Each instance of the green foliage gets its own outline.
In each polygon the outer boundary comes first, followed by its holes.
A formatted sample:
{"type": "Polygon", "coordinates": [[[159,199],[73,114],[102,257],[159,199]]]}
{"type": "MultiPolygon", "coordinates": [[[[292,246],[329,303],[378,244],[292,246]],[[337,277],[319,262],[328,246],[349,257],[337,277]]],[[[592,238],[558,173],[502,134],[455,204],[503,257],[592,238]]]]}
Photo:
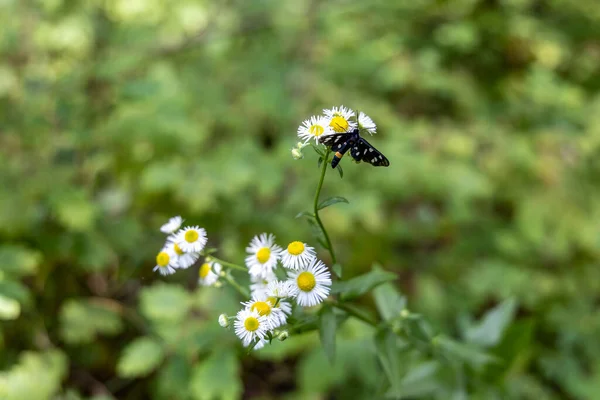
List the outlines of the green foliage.
{"type": "Polygon", "coordinates": [[[276,2],[137,1],[119,0],[85,2],[0,0],[0,272],[0,399],[126,399],[295,398],[578,399],[600,398],[600,314],[598,310],[600,243],[600,157],[600,5],[594,0],[423,1],[323,2],[288,0],[276,2]],[[323,236],[311,242],[311,229],[319,230],[312,210],[319,155],[307,150],[303,161],[290,157],[298,123],[306,116],[339,103],[368,113],[378,125],[378,133],[368,140],[390,159],[390,168],[375,168],[343,158],[337,173],[328,166],[321,199],[349,199],[320,212],[337,254],[336,290],[346,310],[332,302],[307,317],[289,339],[248,355],[232,334],[215,324],[221,311],[233,316],[242,300],[233,290],[197,287],[197,266],[164,279],[151,271],[163,239],[156,228],[177,213],[206,228],[217,257],[243,262],[244,248],[253,234],[272,231],[283,241],[300,240],[315,246],[328,267],[333,268],[323,236]],[[370,270],[375,262],[387,272],[370,270]]]}

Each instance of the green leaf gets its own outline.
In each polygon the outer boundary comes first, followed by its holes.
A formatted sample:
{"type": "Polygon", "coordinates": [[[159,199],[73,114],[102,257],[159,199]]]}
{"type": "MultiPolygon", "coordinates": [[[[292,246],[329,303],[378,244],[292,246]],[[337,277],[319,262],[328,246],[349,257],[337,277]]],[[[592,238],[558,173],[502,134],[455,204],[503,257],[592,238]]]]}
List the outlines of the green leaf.
{"type": "Polygon", "coordinates": [[[335,168],[337,169],[341,179],[342,177],[343,179],[343,171],[342,166],[338,164],[339,165],[335,168]]]}
{"type": "Polygon", "coordinates": [[[18,301],[11,298],[0,295],[0,320],[13,320],[17,319],[20,315],[21,309],[20,303],[18,301]]]}
{"type": "Polygon", "coordinates": [[[305,217],[313,219],[315,218],[313,213],[312,212],[304,211],[299,213],[295,216],[296,220],[298,218],[305,217]]]}
{"type": "Polygon", "coordinates": [[[317,154],[321,156],[322,159],[325,154],[322,150],[323,149],[321,149],[315,145],[311,143],[312,148],[314,149],[317,154]]]}
{"type": "Polygon", "coordinates": [[[60,312],[60,329],[61,335],[66,342],[74,344],[85,343],[90,343],[99,335],[113,336],[121,332],[123,325],[121,319],[119,305],[111,300],[101,301],[91,301],[88,299],[70,299],[65,302],[60,312]]]}
{"type": "Polygon", "coordinates": [[[338,203],[345,203],[349,204],[349,201],[343,197],[339,196],[334,196],[323,201],[318,205],[318,209],[320,210],[335,204],[338,203]]]}
{"type": "Polygon", "coordinates": [[[36,272],[39,265],[42,259],[42,255],[38,251],[32,250],[22,246],[12,245],[4,245],[0,247],[0,272],[6,272],[12,275],[19,276],[30,275],[36,272]]]}
{"type": "Polygon", "coordinates": [[[131,378],[145,376],[154,370],[162,361],[164,357],[164,350],[160,343],[153,339],[148,337],[143,337],[134,340],[125,347],[117,365],[117,373],[120,377],[127,378],[131,378]]]}
{"type": "Polygon", "coordinates": [[[342,266],[338,263],[337,263],[332,266],[331,270],[340,278],[342,277],[342,266]]]}
{"type": "Polygon", "coordinates": [[[320,168],[323,161],[323,157],[319,157],[318,162],[318,168],[320,168]]]}
{"type": "Polygon", "coordinates": [[[6,371],[0,371],[0,399],[5,400],[46,399],[52,399],[61,387],[61,383],[65,376],[68,367],[67,358],[63,353],[57,350],[50,350],[43,353],[38,353],[29,351],[25,351],[20,354],[18,363],[10,369],[6,371]]]}
{"type": "Polygon", "coordinates": [[[401,311],[406,308],[406,299],[392,283],[385,283],[374,289],[373,294],[376,305],[382,319],[388,321],[399,316],[401,311]]]}
{"type": "Polygon", "coordinates": [[[328,250],[329,250],[329,246],[324,238],[320,237],[317,237],[317,240],[320,245],[324,248],[328,250]]]}
{"type": "Polygon", "coordinates": [[[398,354],[398,336],[388,329],[381,329],[376,334],[374,338],[375,343],[376,353],[391,386],[393,387],[398,386],[401,372],[401,366],[398,354]]]}
{"type": "Polygon", "coordinates": [[[409,371],[402,379],[397,386],[393,386],[386,394],[386,397],[397,398],[423,398],[439,389],[439,379],[436,377],[439,369],[439,363],[436,361],[427,361],[411,367],[409,371]]]}
{"type": "Polygon", "coordinates": [[[219,349],[195,366],[192,372],[192,377],[190,383],[190,390],[193,398],[197,400],[212,400],[216,399],[227,400],[231,400],[240,399],[242,392],[242,386],[239,371],[240,367],[236,356],[231,350],[223,349],[219,349]]]}
{"type": "Polygon", "coordinates": [[[499,343],[506,329],[513,319],[516,311],[517,304],[514,299],[508,299],[487,312],[480,321],[479,323],[467,329],[465,333],[465,337],[468,342],[485,347],[489,347],[494,346],[499,343]]]}
{"type": "Polygon", "coordinates": [[[478,370],[489,364],[502,362],[501,360],[471,345],[460,343],[450,338],[440,335],[434,339],[435,346],[439,348],[446,357],[452,360],[465,363],[478,370]]]}
{"type": "Polygon", "coordinates": [[[183,321],[187,314],[191,305],[191,299],[190,294],[181,287],[162,283],[159,283],[149,287],[142,289],[140,297],[140,308],[143,315],[155,322],[161,322],[171,324],[183,321]]]}
{"type": "Polygon", "coordinates": [[[332,307],[328,305],[324,305],[320,311],[319,326],[319,332],[322,345],[326,355],[331,364],[333,364],[335,359],[336,341],[336,331],[337,325],[336,316],[332,307]]]}
{"type": "Polygon", "coordinates": [[[420,342],[429,345],[432,338],[432,334],[431,329],[425,320],[424,320],[417,314],[412,314],[406,318],[402,318],[402,326],[408,338],[415,342],[420,342]]]}
{"type": "Polygon", "coordinates": [[[343,300],[349,300],[361,296],[381,284],[397,279],[396,274],[379,269],[373,269],[373,270],[365,274],[358,276],[347,281],[335,281],[332,287],[332,293],[340,293],[343,300]]]}

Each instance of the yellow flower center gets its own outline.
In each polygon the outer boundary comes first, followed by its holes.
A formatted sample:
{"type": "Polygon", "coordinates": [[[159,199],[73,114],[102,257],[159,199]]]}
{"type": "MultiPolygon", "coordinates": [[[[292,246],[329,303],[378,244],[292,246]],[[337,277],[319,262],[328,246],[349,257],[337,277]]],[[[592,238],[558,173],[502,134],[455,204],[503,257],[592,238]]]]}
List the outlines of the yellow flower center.
{"type": "Polygon", "coordinates": [[[273,307],[277,307],[278,302],[278,298],[276,297],[268,297],[266,301],[273,307]]]}
{"type": "Polygon", "coordinates": [[[323,134],[324,130],[323,126],[319,125],[312,125],[309,129],[310,134],[317,137],[323,134]]]}
{"type": "Polygon", "coordinates": [[[199,277],[203,279],[207,277],[207,276],[211,270],[211,266],[207,263],[203,263],[199,270],[199,277]]]}
{"type": "Polygon", "coordinates": [[[266,263],[269,260],[271,252],[269,248],[265,247],[261,248],[261,250],[260,248],[256,254],[257,260],[262,264],[266,263]]]}
{"type": "Polygon", "coordinates": [[[302,291],[306,292],[310,292],[316,285],[316,281],[314,275],[311,273],[306,271],[301,273],[300,273],[297,278],[297,282],[298,286],[302,291]]]}
{"type": "Polygon", "coordinates": [[[165,252],[161,252],[157,255],[156,259],[157,265],[161,267],[166,267],[169,263],[170,259],[169,255],[165,252]]]}
{"type": "Polygon", "coordinates": [[[183,255],[184,253],[182,249],[175,243],[174,246],[174,251],[179,255],[183,255]]]}
{"type": "Polygon", "coordinates": [[[247,331],[256,331],[259,327],[259,322],[257,318],[253,317],[248,317],[244,322],[244,326],[247,331]]]}
{"type": "Polygon", "coordinates": [[[287,249],[289,254],[296,256],[302,254],[304,251],[305,247],[303,243],[298,241],[294,241],[289,244],[287,249]]]}
{"type": "Polygon", "coordinates": [[[266,301],[257,301],[251,306],[251,310],[254,311],[258,311],[258,313],[262,316],[266,316],[270,314],[271,312],[271,305],[266,301]]]}
{"type": "Polygon", "coordinates": [[[198,239],[199,235],[197,231],[193,230],[190,230],[185,233],[184,238],[188,243],[192,243],[196,241],[198,239]]]}
{"type": "Polygon", "coordinates": [[[349,124],[347,120],[344,117],[340,116],[334,116],[331,121],[330,125],[334,131],[340,133],[349,131],[348,130],[349,124]]]}

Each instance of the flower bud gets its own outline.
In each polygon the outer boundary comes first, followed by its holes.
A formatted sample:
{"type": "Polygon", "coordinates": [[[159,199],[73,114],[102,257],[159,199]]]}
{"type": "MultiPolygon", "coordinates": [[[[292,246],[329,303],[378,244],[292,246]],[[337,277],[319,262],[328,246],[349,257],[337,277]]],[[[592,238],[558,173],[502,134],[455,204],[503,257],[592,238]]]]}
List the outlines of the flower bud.
{"type": "Polygon", "coordinates": [[[301,150],[297,148],[293,148],[291,151],[292,155],[292,157],[296,160],[302,159],[304,156],[301,150]]]}
{"type": "Polygon", "coordinates": [[[400,317],[403,318],[408,318],[410,316],[410,312],[406,309],[402,309],[400,313],[400,317]]]}
{"type": "Polygon", "coordinates": [[[277,336],[278,340],[283,341],[285,341],[289,336],[289,335],[288,331],[284,330],[277,336]]]}
{"type": "Polygon", "coordinates": [[[228,314],[220,314],[218,318],[219,325],[224,328],[228,328],[229,326],[229,319],[227,315],[228,314]]]}

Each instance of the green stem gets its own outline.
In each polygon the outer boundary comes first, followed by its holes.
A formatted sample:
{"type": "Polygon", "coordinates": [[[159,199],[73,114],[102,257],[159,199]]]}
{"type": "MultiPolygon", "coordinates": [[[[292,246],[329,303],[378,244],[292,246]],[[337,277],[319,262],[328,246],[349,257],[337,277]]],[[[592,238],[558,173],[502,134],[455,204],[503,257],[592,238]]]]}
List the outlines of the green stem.
{"type": "Polygon", "coordinates": [[[326,172],[328,163],[328,157],[331,151],[329,148],[328,148],[323,159],[320,178],[315,195],[314,202],[314,217],[320,228],[323,233],[333,264],[337,263],[334,251],[328,234],[319,216],[318,211],[319,198],[326,172]]]}
{"type": "Polygon", "coordinates": [[[248,272],[248,269],[245,267],[222,260],[211,255],[206,257],[211,261],[214,261],[224,266],[228,267],[232,269],[241,271],[248,272]]]}
{"type": "Polygon", "coordinates": [[[228,273],[226,273],[223,277],[227,282],[239,292],[242,296],[246,298],[250,298],[250,294],[248,290],[239,285],[232,276],[228,273]]]}
{"type": "Polygon", "coordinates": [[[377,322],[368,315],[348,305],[348,304],[335,301],[330,301],[331,305],[362,321],[374,327],[377,327],[377,322]]]}

